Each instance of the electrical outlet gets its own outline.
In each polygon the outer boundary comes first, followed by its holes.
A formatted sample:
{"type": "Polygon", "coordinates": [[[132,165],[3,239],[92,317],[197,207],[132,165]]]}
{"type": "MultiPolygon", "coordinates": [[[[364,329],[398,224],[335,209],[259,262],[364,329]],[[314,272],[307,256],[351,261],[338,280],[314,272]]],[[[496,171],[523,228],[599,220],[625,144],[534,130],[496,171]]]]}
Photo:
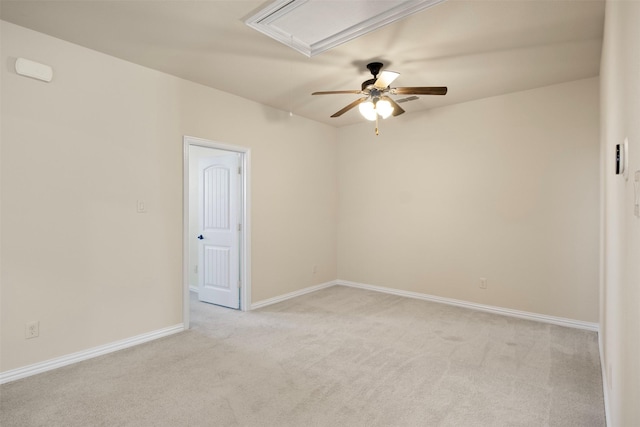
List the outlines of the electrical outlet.
{"type": "Polygon", "coordinates": [[[485,278],[480,278],[479,287],[482,289],[487,289],[487,279],[485,278]]]}
{"type": "Polygon", "coordinates": [[[33,322],[28,322],[26,325],[25,333],[25,337],[26,339],[35,338],[39,336],[39,321],[35,321],[33,322]]]}

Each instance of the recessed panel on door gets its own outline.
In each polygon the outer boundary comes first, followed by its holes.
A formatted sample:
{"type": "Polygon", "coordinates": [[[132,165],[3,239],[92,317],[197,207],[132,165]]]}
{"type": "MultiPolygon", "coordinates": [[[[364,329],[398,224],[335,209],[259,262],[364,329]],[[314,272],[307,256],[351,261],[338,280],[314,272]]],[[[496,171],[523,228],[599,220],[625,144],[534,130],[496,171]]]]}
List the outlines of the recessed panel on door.
{"type": "Polygon", "coordinates": [[[205,230],[228,230],[230,227],[230,186],[230,171],[227,166],[219,165],[214,165],[205,169],[203,178],[204,182],[204,199],[203,212],[204,226],[205,230]]]}
{"type": "Polygon", "coordinates": [[[230,249],[216,246],[204,245],[204,261],[203,265],[204,287],[207,288],[230,289],[230,249]]]}

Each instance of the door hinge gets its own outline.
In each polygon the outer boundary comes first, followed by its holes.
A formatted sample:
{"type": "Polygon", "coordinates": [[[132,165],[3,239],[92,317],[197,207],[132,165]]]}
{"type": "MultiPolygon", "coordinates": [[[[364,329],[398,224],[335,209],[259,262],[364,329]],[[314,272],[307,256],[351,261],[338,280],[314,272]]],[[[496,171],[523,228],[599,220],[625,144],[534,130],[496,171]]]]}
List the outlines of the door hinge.
{"type": "Polygon", "coordinates": [[[241,224],[238,224],[237,230],[240,231],[241,231],[241,224]]]}
{"type": "Polygon", "coordinates": [[[241,168],[239,165],[238,170],[238,174],[241,174],[241,168]]]}
{"type": "Polygon", "coordinates": [[[238,285],[238,289],[242,288],[241,287],[241,283],[239,280],[238,285]]]}

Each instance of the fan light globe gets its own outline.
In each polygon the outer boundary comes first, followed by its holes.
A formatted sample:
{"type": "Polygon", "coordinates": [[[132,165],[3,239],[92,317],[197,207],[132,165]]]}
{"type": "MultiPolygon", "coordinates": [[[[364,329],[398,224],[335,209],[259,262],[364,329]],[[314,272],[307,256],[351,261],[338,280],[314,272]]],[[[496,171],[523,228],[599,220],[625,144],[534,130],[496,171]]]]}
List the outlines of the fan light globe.
{"type": "Polygon", "coordinates": [[[384,119],[385,119],[391,115],[393,111],[393,107],[389,101],[383,99],[377,102],[376,107],[377,114],[378,114],[384,119]]]}
{"type": "Polygon", "coordinates": [[[362,116],[366,119],[370,121],[372,121],[376,120],[376,117],[377,113],[373,103],[371,100],[369,100],[359,104],[359,110],[362,116]]]}

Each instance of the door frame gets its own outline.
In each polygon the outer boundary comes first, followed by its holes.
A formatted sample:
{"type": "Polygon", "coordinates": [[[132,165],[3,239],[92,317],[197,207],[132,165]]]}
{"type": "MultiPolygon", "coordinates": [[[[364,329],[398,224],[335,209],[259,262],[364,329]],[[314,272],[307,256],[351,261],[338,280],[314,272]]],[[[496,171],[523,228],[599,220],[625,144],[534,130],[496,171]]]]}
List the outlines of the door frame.
{"type": "Polygon", "coordinates": [[[241,283],[240,302],[240,311],[250,311],[251,303],[251,270],[250,255],[251,251],[250,196],[250,165],[251,149],[244,147],[227,144],[190,136],[183,136],[183,269],[183,321],[185,330],[190,328],[189,252],[189,221],[190,215],[189,184],[189,170],[190,166],[189,157],[189,146],[197,146],[236,153],[240,154],[241,174],[241,201],[240,218],[242,225],[240,233],[240,279],[241,283]]]}

